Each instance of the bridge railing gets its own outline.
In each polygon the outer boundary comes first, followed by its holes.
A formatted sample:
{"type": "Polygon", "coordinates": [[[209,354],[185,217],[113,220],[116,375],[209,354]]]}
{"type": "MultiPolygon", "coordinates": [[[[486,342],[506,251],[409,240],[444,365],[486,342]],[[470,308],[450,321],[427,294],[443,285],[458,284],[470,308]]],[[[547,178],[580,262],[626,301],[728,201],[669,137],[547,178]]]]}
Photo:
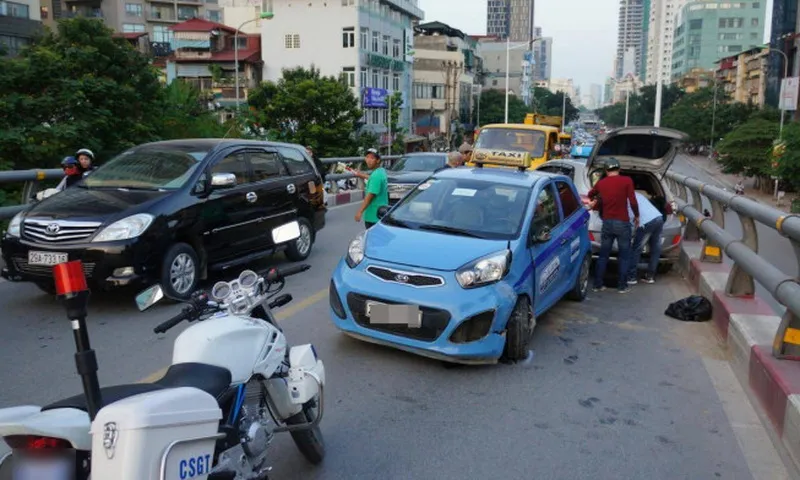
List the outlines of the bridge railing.
{"type": "MultiPolygon", "coordinates": [[[[22,196],[22,204],[0,207],[0,220],[9,219],[18,213],[28,208],[35,197],[41,186],[41,182],[49,180],[59,180],[64,176],[62,169],[33,169],[29,170],[0,171],[0,184],[23,183],[22,196]]],[[[364,162],[364,156],[359,157],[337,157],[320,159],[323,164],[331,166],[338,163],[351,164],[364,162]]],[[[336,193],[338,189],[337,180],[354,178],[353,173],[346,173],[327,174],[325,179],[330,181],[332,193],[336,193]]],[[[389,166],[402,155],[382,156],[385,166],[389,166]]],[[[363,180],[358,179],[358,186],[363,188],[363,180]]]]}
{"type": "Polygon", "coordinates": [[[800,215],[787,213],[745,197],[690,177],[669,171],[665,177],[671,189],[678,197],[679,212],[687,218],[685,239],[691,241],[703,240],[700,262],[722,263],[724,252],[733,262],[724,293],[736,297],[754,296],[756,280],[786,309],[774,338],[773,354],[776,358],[789,359],[800,359],[800,285],[798,279],[786,274],[760,256],[756,222],[771,228],[789,240],[795,252],[795,259],[786,258],[787,263],[793,261],[800,265],[800,215]],[[724,206],[737,214],[742,226],[743,238],[736,238],[725,230],[724,206]],[[703,196],[711,203],[711,218],[706,218],[703,213],[703,196]]]}

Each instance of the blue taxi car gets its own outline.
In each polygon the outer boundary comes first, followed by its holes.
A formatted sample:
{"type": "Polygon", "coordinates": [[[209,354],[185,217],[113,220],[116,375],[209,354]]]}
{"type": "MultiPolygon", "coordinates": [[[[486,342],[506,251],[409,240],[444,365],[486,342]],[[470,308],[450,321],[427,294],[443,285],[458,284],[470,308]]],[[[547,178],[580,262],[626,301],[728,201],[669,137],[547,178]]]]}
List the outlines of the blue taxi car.
{"type": "Polygon", "coordinates": [[[347,252],[334,270],[329,289],[331,317],[336,327],[347,334],[365,341],[388,346],[448,362],[470,364],[495,363],[499,360],[517,361],[527,357],[536,319],[565,296],[578,301],[585,299],[588,287],[591,250],[587,224],[589,217],[571,180],[565,176],[525,170],[531,163],[527,154],[492,151],[477,155],[479,167],[441,170],[418,185],[391,209],[381,208],[381,221],[351,241],[347,252]],[[489,164],[520,168],[480,168],[489,164]]]}

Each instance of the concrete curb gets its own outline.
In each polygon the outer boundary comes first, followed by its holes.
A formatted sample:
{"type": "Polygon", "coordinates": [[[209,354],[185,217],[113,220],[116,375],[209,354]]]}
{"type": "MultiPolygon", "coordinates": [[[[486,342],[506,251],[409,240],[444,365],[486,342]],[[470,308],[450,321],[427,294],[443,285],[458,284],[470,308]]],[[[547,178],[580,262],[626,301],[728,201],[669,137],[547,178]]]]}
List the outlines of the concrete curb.
{"type": "Polygon", "coordinates": [[[754,396],[766,418],[765,425],[771,432],[777,447],[788,455],[795,471],[800,470],[800,362],[789,360],[777,360],[772,355],[772,343],[781,319],[770,306],[757,296],[743,298],[729,296],[724,292],[731,266],[723,264],[704,263],[699,260],[702,248],[702,242],[683,242],[679,266],[692,287],[713,304],[713,320],[721,335],[727,342],[729,363],[741,384],[754,396]]]}
{"type": "Polygon", "coordinates": [[[329,207],[339,205],[356,202],[363,200],[364,196],[363,190],[351,190],[347,191],[341,191],[335,194],[327,194],[327,204],[329,207]]]}

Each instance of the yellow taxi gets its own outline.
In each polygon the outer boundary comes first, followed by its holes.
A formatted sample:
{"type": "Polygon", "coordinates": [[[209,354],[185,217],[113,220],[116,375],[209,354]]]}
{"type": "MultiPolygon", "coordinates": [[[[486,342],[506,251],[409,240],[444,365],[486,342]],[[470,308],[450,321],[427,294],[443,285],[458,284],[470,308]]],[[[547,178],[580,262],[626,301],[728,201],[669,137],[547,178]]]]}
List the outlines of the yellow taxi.
{"type": "MultiPolygon", "coordinates": [[[[559,142],[559,129],[551,126],[523,124],[489,124],[481,128],[475,141],[473,155],[473,159],[492,167],[501,165],[512,159],[519,159],[521,163],[530,164],[529,169],[533,170],[540,165],[556,156],[555,147],[559,142]]],[[[476,166],[471,161],[469,166],[476,166]]]]}

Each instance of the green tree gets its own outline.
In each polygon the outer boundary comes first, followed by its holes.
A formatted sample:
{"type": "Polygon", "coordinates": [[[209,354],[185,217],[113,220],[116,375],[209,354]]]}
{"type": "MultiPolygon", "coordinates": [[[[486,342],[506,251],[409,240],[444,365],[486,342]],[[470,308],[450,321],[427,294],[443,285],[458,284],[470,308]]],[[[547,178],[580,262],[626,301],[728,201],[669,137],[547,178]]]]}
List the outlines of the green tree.
{"type": "Polygon", "coordinates": [[[405,152],[405,137],[407,130],[400,126],[400,116],[402,112],[403,100],[401,92],[395,92],[390,99],[391,105],[391,113],[390,118],[393,137],[392,146],[391,150],[392,154],[400,154],[405,152]]]}
{"type": "Polygon", "coordinates": [[[196,138],[203,138],[236,137],[240,135],[239,129],[235,127],[235,123],[221,124],[214,114],[210,112],[206,103],[201,97],[199,91],[191,85],[176,79],[163,90],[163,108],[160,116],[161,122],[159,136],[163,139],[196,138]]]}
{"type": "Polygon", "coordinates": [[[162,89],[155,70],[146,58],[133,49],[125,40],[112,37],[112,32],[100,20],[77,18],[59,22],[57,32],[48,32],[36,43],[23,51],[18,58],[0,58],[0,165],[4,168],[28,168],[57,165],[60,158],[84,146],[93,149],[102,160],[136,144],[157,139],[162,89]]]}
{"type": "Polygon", "coordinates": [[[566,106],[563,105],[565,93],[560,91],[554,93],[547,89],[539,87],[533,87],[533,95],[534,111],[545,115],[562,116],[562,111],[566,111],[566,116],[565,123],[578,119],[580,111],[572,103],[568,95],[566,101],[566,106]]]}
{"type": "Polygon", "coordinates": [[[706,87],[690,94],[686,94],[667,111],[664,116],[664,125],[683,131],[689,135],[692,142],[706,144],[711,141],[712,127],[715,141],[731,132],[738,126],[747,120],[755,111],[755,107],[739,102],[730,102],[730,98],[723,92],[717,90],[716,95],[713,87],[706,87]]]}
{"type": "MultiPolygon", "coordinates": [[[[482,92],[480,99],[480,121],[481,125],[485,125],[493,123],[504,123],[505,107],[505,91],[492,89],[482,92]]],[[[508,119],[509,123],[523,123],[526,114],[530,112],[528,108],[520,98],[514,95],[509,95],[509,114],[508,119]]]]}
{"type": "Polygon", "coordinates": [[[785,182],[789,184],[795,191],[800,190],[800,124],[793,122],[784,127],[783,136],[785,142],[786,148],[785,152],[778,161],[777,175],[785,182]]]}
{"type": "MultiPolygon", "coordinates": [[[[655,113],[656,86],[649,85],[641,88],[639,92],[630,96],[628,110],[628,124],[632,126],[641,125],[653,125],[655,113]]],[[[601,120],[613,127],[621,127],[625,125],[625,114],[626,106],[624,101],[601,108],[596,112],[601,120]]],[[[685,93],[676,85],[664,85],[662,91],[662,118],[670,109],[685,93]]]]}
{"type": "Polygon", "coordinates": [[[778,137],[778,123],[760,118],[753,118],[739,125],[729,132],[717,146],[720,156],[720,162],[724,173],[741,174],[751,177],[763,178],[771,175],[771,162],[770,157],[773,141],[778,137]]]}
{"type": "Polygon", "coordinates": [[[347,85],[338,78],[322,76],[313,65],[310,69],[298,68],[284,70],[282,77],[277,83],[267,82],[252,90],[248,97],[254,121],[258,126],[267,130],[271,139],[286,141],[311,146],[320,157],[330,157],[351,155],[356,145],[356,130],[362,115],[358,99],[347,85]]]}

